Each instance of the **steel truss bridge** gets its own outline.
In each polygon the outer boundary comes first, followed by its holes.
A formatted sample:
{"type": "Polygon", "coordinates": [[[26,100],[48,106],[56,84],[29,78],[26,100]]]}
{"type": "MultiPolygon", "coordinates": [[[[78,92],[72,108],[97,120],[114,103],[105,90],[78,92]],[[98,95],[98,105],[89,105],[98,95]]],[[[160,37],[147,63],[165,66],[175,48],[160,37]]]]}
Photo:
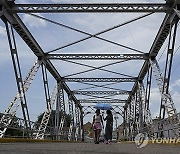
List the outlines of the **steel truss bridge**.
{"type": "Polygon", "coordinates": [[[180,2],[177,0],[167,0],[163,3],[145,3],[141,4],[135,3],[83,4],[16,4],[14,0],[0,0],[0,16],[6,28],[8,43],[11,55],[17,86],[17,93],[10,103],[4,113],[1,113],[0,126],[0,138],[4,137],[5,133],[8,128],[20,129],[25,130],[28,138],[44,139],[46,135],[51,134],[57,139],[80,140],[84,140],[83,121],[84,116],[94,111],[93,103],[104,102],[112,104],[114,108],[112,113],[121,115],[123,119],[124,132],[123,134],[125,139],[133,140],[136,134],[142,132],[146,132],[151,136],[156,135],[162,137],[167,133],[172,132],[176,138],[180,135],[180,116],[174,104],[173,99],[169,91],[171,73],[177,29],[180,16],[180,2]],[[162,22],[149,50],[144,52],[108,39],[102,37],[101,34],[108,32],[149,16],[156,13],[164,13],[165,16],[162,22]],[[143,15],[135,18],[113,27],[94,34],[89,33],[49,19],[34,13],[117,13],[123,12],[130,13],[143,13],[143,15]],[[20,17],[23,13],[56,25],[87,35],[87,37],[61,47],[45,52],[20,17]],[[26,93],[30,87],[40,67],[41,67],[47,108],[44,110],[44,114],[41,123],[38,124],[31,121],[29,114],[29,110],[27,105],[30,105],[26,98],[26,93]],[[91,38],[93,38],[136,52],[131,54],[95,54],[91,53],[85,54],[72,54],[52,53],[79,43],[91,38]],[[16,37],[15,32],[21,37],[37,58],[37,61],[35,62],[24,80],[22,76],[18,50],[16,42],[16,37]],[[143,64],[137,76],[133,76],[106,69],[105,67],[125,62],[133,61],[134,60],[143,61],[143,64]],[[161,97],[160,108],[160,112],[156,120],[152,119],[150,108],[150,104],[152,76],[156,79],[161,97]],[[55,59],[90,68],[90,70],[84,71],[69,75],[62,76],[53,63],[55,59]],[[101,77],[87,78],[83,77],[79,78],[73,78],[72,76],[98,70],[118,75],[120,77],[101,77]],[[161,71],[157,58],[160,50],[165,43],[167,43],[167,54],[165,64],[165,72],[161,71]],[[98,67],[78,62],[76,60],[89,60],[94,61],[99,60],[114,61],[114,63],[105,65],[98,67]],[[112,85],[118,83],[133,83],[131,89],[114,89],[112,85]],[[50,73],[56,81],[52,94],[50,92],[48,78],[48,73],[50,73]],[[48,127],[48,122],[53,109],[55,107],[55,123],[53,128],[48,127]],[[76,84],[82,84],[90,87],[73,90],[67,85],[72,82],[76,84]],[[17,108],[21,108],[22,112],[23,118],[16,117],[17,108]],[[67,126],[65,115],[68,114],[71,118],[70,127],[67,126]],[[89,90],[93,88],[104,88],[107,90],[95,91],[89,90]],[[119,99],[122,94],[124,99],[119,99]],[[18,122],[14,123],[14,119],[18,122]]]}

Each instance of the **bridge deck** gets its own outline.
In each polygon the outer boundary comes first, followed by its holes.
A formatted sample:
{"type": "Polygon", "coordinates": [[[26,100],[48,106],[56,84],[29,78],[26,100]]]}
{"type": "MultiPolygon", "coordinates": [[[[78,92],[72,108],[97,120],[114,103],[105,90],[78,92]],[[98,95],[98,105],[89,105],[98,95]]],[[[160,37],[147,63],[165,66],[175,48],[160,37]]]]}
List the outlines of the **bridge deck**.
{"type": "Polygon", "coordinates": [[[145,147],[140,149],[136,148],[135,144],[133,143],[112,143],[111,145],[107,145],[102,143],[98,144],[90,143],[64,143],[58,142],[60,143],[0,143],[0,152],[1,154],[5,153],[7,154],[11,153],[16,154],[27,154],[34,153],[32,154],[49,153],[68,154],[108,154],[106,153],[113,154],[145,154],[143,153],[150,154],[179,154],[180,149],[180,145],[169,145],[153,144],[149,144],[145,147]]]}

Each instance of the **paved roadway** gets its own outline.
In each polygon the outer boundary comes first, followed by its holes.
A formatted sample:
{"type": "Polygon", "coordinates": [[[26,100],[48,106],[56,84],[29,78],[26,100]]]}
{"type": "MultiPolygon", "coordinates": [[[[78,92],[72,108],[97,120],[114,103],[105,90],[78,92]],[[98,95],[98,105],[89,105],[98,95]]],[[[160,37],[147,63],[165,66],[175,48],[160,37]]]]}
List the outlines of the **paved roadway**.
{"type": "Polygon", "coordinates": [[[166,145],[154,144],[150,144],[145,147],[141,149],[137,149],[134,143],[112,143],[111,145],[107,145],[102,143],[98,144],[90,143],[60,143],[62,142],[56,143],[51,143],[53,142],[49,143],[0,143],[0,154],[51,154],[100,154],[180,154],[180,145],[166,145]]]}

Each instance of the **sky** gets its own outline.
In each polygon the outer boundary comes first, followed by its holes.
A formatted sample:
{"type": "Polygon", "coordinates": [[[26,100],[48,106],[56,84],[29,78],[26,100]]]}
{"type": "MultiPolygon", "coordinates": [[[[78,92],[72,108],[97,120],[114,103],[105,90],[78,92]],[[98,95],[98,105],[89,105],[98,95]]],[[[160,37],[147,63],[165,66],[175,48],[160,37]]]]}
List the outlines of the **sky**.
{"type": "MultiPolygon", "coordinates": [[[[148,53],[165,15],[165,13],[154,13],[154,14],[129,24],[100,35],[100,37],[137,49],[146,53],[148,53]]],[[[99,32],[110,28],[125,22],[134,18],[146,14],[144,13],[76,13],[59,13],[47,14],[36,14],[38,15],[72,27],[91,34],[95,34],[99,32]]],[[[27,27],[40,45],[44,52],[50,51],[86,37],[87,35],[72,31],[72,30],[58,26],[43,20],[38,19],[28,14],[18,14],[27,27]]],[[[7,38],[5,27],[2,21],[0,21],[0,87],[0,112],[4,112],[16,94],[17,90],[15,78],[7,38]]],[[[76,54],[81,53],[138,53],[94,38],[92,38],[77,44],[52,53],[72,53],[76,54]]],[[[40,69],[26,95],[31,120],[35,121],[38,115],[46,110],[46,104],[44,94],[42,75],[41,69],[40,69]]],[[[179,68],[180,64],[179,60],[180,56],[179,47],[180,39],[179,26],[178,26],[176,39],[175,50],[170,83],[170,91],[178,112],[180,111],[180,105],[179,101],[180,93],[180,73],[179,68]]],[[[33,53],[23,41],[17,33],[15,33],[16,41],[23,79],[26,76],[36,59],[36,57],[33,53]]],[[[96,3],[124,3],[151,3],[155,2],[164,3],[164,0],[123,0],[90,0],[46,0],[42,1],[32,0],[16,0],[15,3],[96,3]]],[[[134,60],[105,67],[104,69],[132,76],[137,77],[144,62],[143,60],[134,60]]],[[[51,61],[62,77],[90,69],[86,67],[64,61],[52,60],[51,61]]],[[[150,106],[153,118],[158,116],[160,105],[160,95],[156,80],[153,76],[152,83],[150,106]]],[[[68,77],[82,77],[86,78],[97,77],[101,78],[104,77],[116,78],[124,76],[118,74],[114,74],[100,70],[96,70],[85,73],[68,77]]],[[[166,40],[157,57],[162,72],[164,72],[166,54],[167,52],[167,40],[166,40]]],[[[89,65],[92,67],[98,67],[118,61],[106,61],[76,60],[75,62],[89,65]]],[[[131,90],[134,83],[119,83],[108,86],[111,88],[126,90],[131,90]]],[[[71,90],[76,90],[90,87],[90,85],[78,83],[67,83],[71,90]]],[[[55,82],[55,81],[49,72],[48,77],[50,92],[52,92],[55,82]]],[[[100,90],[102,91],[109,90],[106,88],[100,88],[94,87],[88,90],[96,91],[100,90]]],[[[85,122],[92,120],[92,114],[87,114],[84,119],[85,122]]],[[[112,98],[125,99],[128,97],[127,95],[118,95],[112,98]]],[[[91,97],[86,96],[76,95],[77,99],[86,99],[91,97]]],[[[17,112],[17,117],[23,117],[20,107],[17,112]]],[[[122,117],[118,116],[118,124],[122,123],[122,117]]],[[[65,93],[66,107],[67,109],[67,96],[65,93]]],[[[106,83],[94,83],[98,85],[102,85],[106,83]]],[[[84,106],[92,105],[93,104],[88,104],[84,106]]]]}

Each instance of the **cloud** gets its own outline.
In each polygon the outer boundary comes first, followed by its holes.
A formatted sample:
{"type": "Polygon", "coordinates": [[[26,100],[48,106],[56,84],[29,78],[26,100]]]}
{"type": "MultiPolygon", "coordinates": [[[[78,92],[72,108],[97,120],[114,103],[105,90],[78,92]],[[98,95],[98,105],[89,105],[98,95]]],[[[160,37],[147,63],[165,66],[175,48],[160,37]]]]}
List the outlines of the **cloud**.
{"type": "Polygon", "coordinates": [[[1,36],[6,36],[6,32],[5,27],[1,26],[0,26],[0,36],[3,37],[1,36]]]}
{"type": "Polygon", "coordinates": [[[154,118],[159,115],[160,104],[160,100],[161,96],[158,88],[152,88],[151,91],[150,103],[150,107],[152,118],[154,118]]]}
{"type": "MultiPolygon", "coordinates": [[[[161,95],[159,91],[159,89],[157,86],[156,88],[152,88],[151,91],[150,103],[150,107],[151,113],[153,118],[159,115],[160,105],[161,95]]],[[[172,97],[174,105],[177,110],[178,113],[180,110],[180,102],[179,104],[180,93],[179,89],[176,92],[176,88],[179,88],[180,87],[180,79],[175,80],[171,85],[170,83],[170,93],[172,97]]]]}
{"type": "Polygon", "coordinates": [[[180,110],[180,102],[179,104],[180,93],[179,92],[175,92],[172,96],[174,104],[177,110],[178,113],[180,110]]]}
{"type": "Polygon", "coordinates": [[[175,87],[176,86],[180,87],[180,79],[176,80],[171,86],[171,87],[175,87]]]}
{"type": "MultiPolygon", "coordinates": [[[[27,14],[24,14],[23,17],[23,19],[22,19],[24,22],[25,23],[29,25],[29,26],[33,28],[46,27],[47,25],[46,21],[39,19],[36,18],[27,14]]],[[[37,13],[37,15],[41,16],[43,15],[41,15],[37,13]]]]}

